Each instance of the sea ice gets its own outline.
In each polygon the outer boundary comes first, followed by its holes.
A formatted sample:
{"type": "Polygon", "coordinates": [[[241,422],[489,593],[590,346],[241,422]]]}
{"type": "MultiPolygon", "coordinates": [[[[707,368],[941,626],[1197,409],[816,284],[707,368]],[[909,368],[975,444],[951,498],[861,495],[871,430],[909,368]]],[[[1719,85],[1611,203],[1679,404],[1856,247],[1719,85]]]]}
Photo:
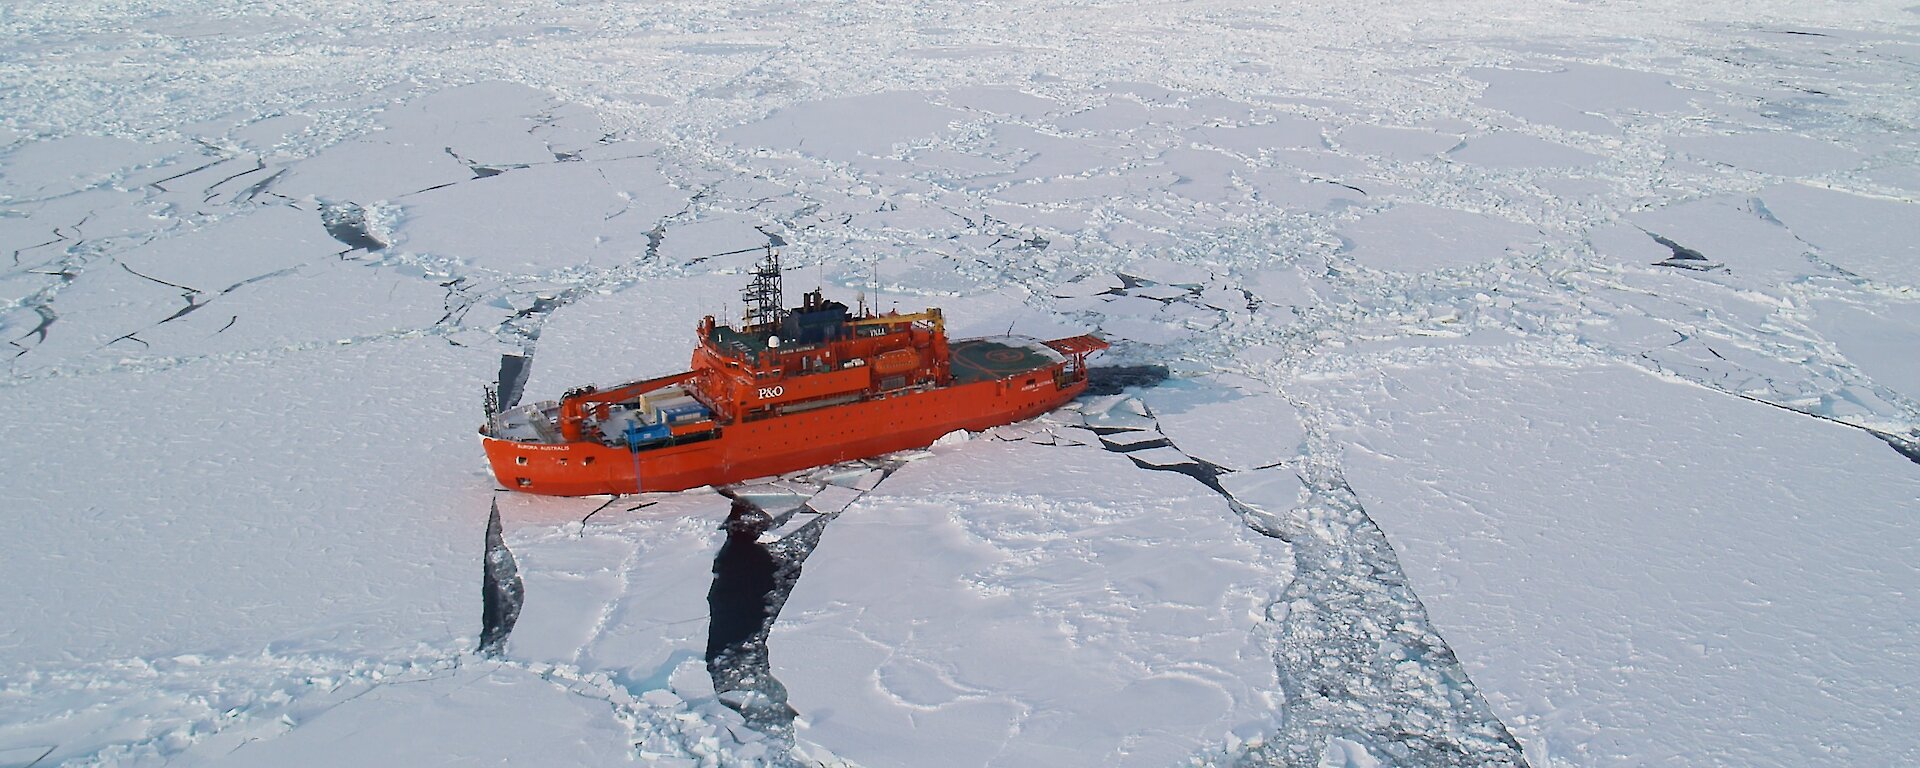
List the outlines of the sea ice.
{"type": "Polygon", "coordinates": [[[1184,476],[1136,470],[1124,457],[1093,448],[973,441],[962,449],[910,464],[843,513],[828,529],[771,637],[776,674],[787,686],[803,721],[799,737],[862,764],[978,765],[982,764],[1165,765],[1206,748],[1239,724],[1273,718],[1273,667],[1257,607],[1284,584],[1274,580],[1286,545],[1247,530],[1216,496],[1184,476]]]}
{"type": "Polygon", "coordinates": [[[1348,414],[1348,479],[1387,532],[1435,623],[1534,760],[1612,766],[1713,756],[1746,765],[1802,765],[1826,761],[1837,751],[1900,763],[1920,759],[1920,741],[1883,702],[1919,684],[1920,655],[1899,597],[1920,587],[1902,542],[1913,539],[1914,522],[1900,511],[1920,502],[1920,478],[1911,465],[1864,433],[1613,367],[1571,371],[1544,367],[1446,367],[1379,374],[1391,396],[1359,398],[1345,384],[1323,390],[1348,414]]]}
{"type": "Polygon", "coordinates": [[[1369,268],[1399,271],[1424,271],[1442,268],[1471,266],[1504,257],[1525,253],[1542,238],[1533,228],[1488,215],[1422,205],[1398,205],[1362,219],[1344,230],[1345,237],[1351,241],[1355,260],[1369,268]]]}

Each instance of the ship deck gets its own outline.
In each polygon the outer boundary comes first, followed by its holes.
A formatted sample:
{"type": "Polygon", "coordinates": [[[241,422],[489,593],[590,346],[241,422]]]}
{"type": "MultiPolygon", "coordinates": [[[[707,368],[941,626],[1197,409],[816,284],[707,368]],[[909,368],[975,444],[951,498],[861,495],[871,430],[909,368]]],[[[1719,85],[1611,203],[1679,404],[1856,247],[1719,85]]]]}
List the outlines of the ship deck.
{"type": "Polygon", "coordinates": [[[1059,354],[1036,342],[1013,337],[1004,339],[990,339],[984,338],[955,341],[950,344],[950,368],[955,384],[964,384],[1007,377],[1059,363],[1065,360],[1059,354]]]}
{"type": "Polygon", "coordinates": [[[712,340],[719,347],[738,351],[750,356],[755,356],[768,351],[767,333],[746,333],[724,325],[713,327],[712,340]]]}

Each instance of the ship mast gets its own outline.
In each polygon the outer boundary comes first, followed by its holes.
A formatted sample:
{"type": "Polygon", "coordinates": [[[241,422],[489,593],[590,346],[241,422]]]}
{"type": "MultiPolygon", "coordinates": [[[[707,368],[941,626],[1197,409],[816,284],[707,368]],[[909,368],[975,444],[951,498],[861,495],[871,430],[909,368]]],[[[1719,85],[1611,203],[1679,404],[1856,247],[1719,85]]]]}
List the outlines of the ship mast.
{"type": "Polygon", "coordinates": [[[746,307],[744,322],[747,328],[758,326],[776,326],[785,315],[782,284],[782,274],[778,254],[768,244],[766,256],[754,269],[752,282],[740,292],[746,307]]]}

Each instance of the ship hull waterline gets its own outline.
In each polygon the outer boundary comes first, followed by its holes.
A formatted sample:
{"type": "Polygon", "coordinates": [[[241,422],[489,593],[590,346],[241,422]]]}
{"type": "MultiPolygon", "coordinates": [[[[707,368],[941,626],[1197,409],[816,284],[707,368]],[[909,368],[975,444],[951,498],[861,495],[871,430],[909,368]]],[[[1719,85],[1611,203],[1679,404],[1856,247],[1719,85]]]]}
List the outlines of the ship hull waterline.
{"type": "Polygon", "coordinates": [[[982,381],[898,395],[724,426],[716,438],[640,451],[588,441],[553,443],[527,442],[483,436],[483,446],[496,477],[515,491],[562,496],[666,492],[721,485],[925,446],[955,430],[977,431],[1038,416],[1066,404],[1086,389],[1085,378],[1059,388],[1049,375],[1029,383],[1017,377],[982,381]]]}

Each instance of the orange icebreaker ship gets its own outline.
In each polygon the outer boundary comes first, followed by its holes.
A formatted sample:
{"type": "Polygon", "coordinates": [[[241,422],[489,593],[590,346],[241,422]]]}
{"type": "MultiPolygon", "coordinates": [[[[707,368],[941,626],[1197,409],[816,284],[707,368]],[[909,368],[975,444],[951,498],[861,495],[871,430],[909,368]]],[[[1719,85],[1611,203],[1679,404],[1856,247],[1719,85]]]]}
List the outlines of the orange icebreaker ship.
{"type": "Polygon", "coordinates": [[[481,432],[486,453],[497,479],[508,489],[548,495],[580,495],[667,491],[722,484],[923,446],[954,430],[979,430],[1033,417],[1073,399],[1087,387],[1086,355],[1109,346],[1093,335],[1042,342],[1014,337],[948,341],[938,308],[912,314],[854,312],[811,291],[799,308],[783,309],[778,259],[770,253],[743,294],[750,309],[738,330],[704,317],[689,371],[605,389],[585,387],[567,392],[561,399],[513,407],[491,415],[481,432]]]}

